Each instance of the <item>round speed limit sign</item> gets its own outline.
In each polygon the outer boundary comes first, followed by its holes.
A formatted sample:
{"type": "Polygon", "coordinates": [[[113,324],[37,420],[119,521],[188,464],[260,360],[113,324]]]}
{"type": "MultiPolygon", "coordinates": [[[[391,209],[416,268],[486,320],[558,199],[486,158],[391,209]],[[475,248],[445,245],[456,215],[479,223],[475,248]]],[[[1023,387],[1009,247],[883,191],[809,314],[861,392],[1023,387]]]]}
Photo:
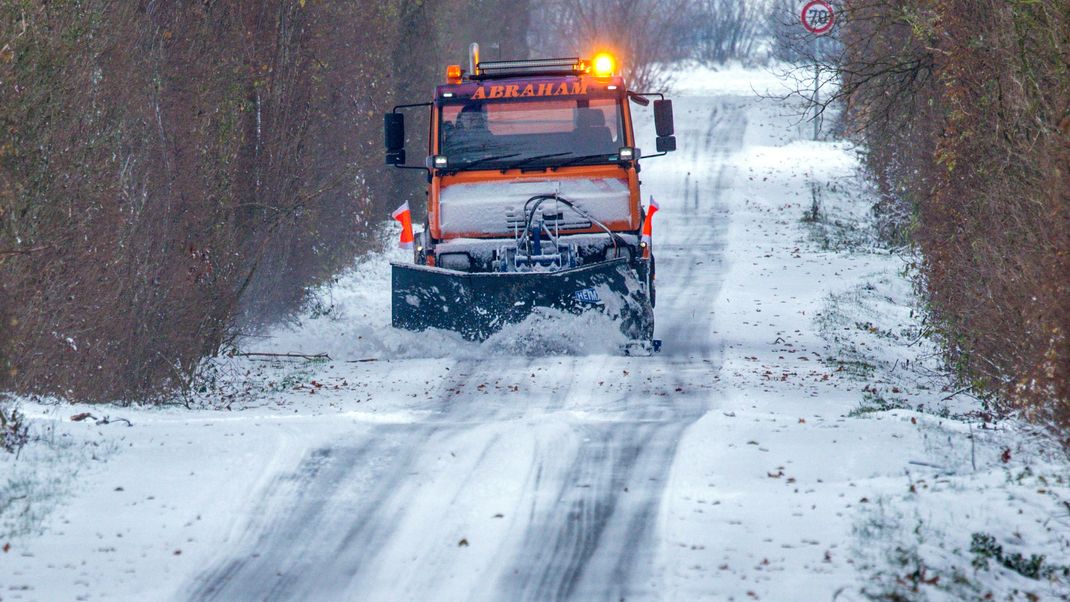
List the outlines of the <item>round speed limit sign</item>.
{"type": "Polygon", "coordinates": [[[828,33],[832,29],[835,19],[834,11],[831,5],[825,0],[811,0],[804,5],[801,15],[801,20],[804,27],[811,33],[817,35],[823,35],[828,33]]]}

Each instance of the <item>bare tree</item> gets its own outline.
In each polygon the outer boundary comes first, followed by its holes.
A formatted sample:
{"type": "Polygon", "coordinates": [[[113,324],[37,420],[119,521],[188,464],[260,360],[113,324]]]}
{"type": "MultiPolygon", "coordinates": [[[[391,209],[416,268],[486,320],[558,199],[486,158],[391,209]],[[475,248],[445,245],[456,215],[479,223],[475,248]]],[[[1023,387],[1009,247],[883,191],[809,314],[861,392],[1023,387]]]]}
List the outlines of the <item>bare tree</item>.
{"type": "Polygon", "coordinates": [[[707,63],[723,63],[730,60],[750,61],[759,60],[760,45],[768,36],[768,0],[694,0],[689,8],[690,12],[687,19],[680,23],[675,34],[680,48],[687,52],[678,58],[692,58],[707,63]]]}
{"type": "Polygon", "coordinates": [[[544,56],[548,54],[570,54],[576,56],[590,56],[593,52],[603,49],[613,51],[619,58],[623,75],[633,88],[657,90],[671,83],[672,75],[666,63],[674,58],[679,41],[673,34],[687,15],[693,0],[549,0],[535,5],[533,11],[531,45],[533,52],[544,56]]]}

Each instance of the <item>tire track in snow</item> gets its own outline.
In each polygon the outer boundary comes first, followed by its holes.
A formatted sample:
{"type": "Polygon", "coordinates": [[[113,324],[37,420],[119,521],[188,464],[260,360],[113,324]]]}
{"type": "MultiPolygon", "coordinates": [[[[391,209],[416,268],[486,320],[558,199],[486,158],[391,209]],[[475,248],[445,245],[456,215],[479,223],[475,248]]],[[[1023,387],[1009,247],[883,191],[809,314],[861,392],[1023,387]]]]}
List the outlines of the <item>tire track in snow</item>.
{"type": "Polygon", "coordinates": [[[746,127],[746,117],[741,107],[734,104],[715,104],[710,113],[709,122],[704,130],[698,124],[678,132],[685,141],[696,142],[695,157],[687,177],[695,176],[693,201],[689,203],[687,185],[681,190],[679,181],[660,182],[670,193],[661,193],[664,198],[679,200],[663,203],[669,222],[670,245],[661,245],[655,240],[655,252],[658,263],[658,280],[657,335],[665,341],[663,354],[685,362],[680,356],[701,357],[720,356],[720,340],[712,335],[713,317],[706,308],[713,305],[723,280],[709,276],[723,270],[724,237],[729,217],[719,196],[731,187],[735,169],[726,163],[731,154],[741,148],[746,127]]]}
{"type": "MultiPolygon", "coordinates": [[[[389,529],[397,522],[383,512],[395,513],[399,504],[390,502],[403,478],[411,473],[419,450],[439,428],[437,424],[404,425],[383,425],[352,446],[333,446],[311,450],[295,472],[278,476],[263,492],[261,504],[251,513],[260,519],[248,525],[241,541],[235,547],[240,555],[226,560],[197,579],[188,600],[271,600],[294,599],[300,595],[331,595],[323,587],[341,588],[333,593],[338,596],[361,571],[361,553],[340,566],[339,560],[349,550],[367,551],[390,536],[389,529]],[[352,500],[354,505],[346,507],[341,503],[352,500]]],[[[433,397],[440,414],[447,417],[455,391],[463,390],[473,377],[475,362],[468,360],[455,363],[433,397]]]]}
{"type": "Polygon", "coordinates": [[[577,431],[586,440],[564,475],[559,475],[550,483],[543,477],[541,459],[535,489],[555,488],[555,495],[542,507],[539,496],[534,496],[527,531],[518,548],[520,552],[497,587],[500,599],[542,600],[631,598],[637,594],[652,595],[654,587],[646,573],[655,552],[653,538],[657,524],[658,507],[664,485],[664,475],[675,454],[675,443],[683,429],[701,413],[667,422],[625,422],[584,426],[577,431]]]}
{"type": "MultiPolygon", "coordinates": [[[[712,335],[713,316],[695,314],[696,298],[711,306],[721,286],[721,279],[708,277],[710,271],[720,273],[727,216],[724,211],[706,211],[704,217],[716,220],[712,225],[696,218],[701,208],[697,190],[709,190],[718,195],[729,188],[733,174],[726,158],[741,147],[747,120],[740,106],[713,106],[705,134],[687,130],[680,132],[685,140],[702,141],[701,151],[696,148],[694,166],[699,168],[699,159],[706,156],[716,176],[696,187],[694,206],[688,206],[688,180],[671,182],[669,195],[660,189],[661,198],[679,199],[679,207],[664,202],[670,212],[682,212],[688,217],[686,226],[675,219],[673,237],[687,242],[657,249],[661,269],[671,272],[673,286],[661,297],[659,307],[670,306],[659,313],[658,331],[667,340],[664,359],[673,366],[671,379],[680,395],[672,396],[673,406],[661,414],[659,423],[630,422],[587,427],[586,432],[595,441],[583,447],[561,482],[553,503],[541,515],[533,505],[531,522],[512,571],[501,590],[502,597],[529,600],[598,599],[614,600],[656,595],[656,575],[650,575],[659,505],[680,437],[687,426],[702,416],[706,408],[681,390],[698,360],[711,360],[698,368],[709,373],[720,368],[721,346],[712,335]],[[642,498],[638,504],[623,503],[627,495],[642,498]]],[[[631,406],[635,399],[624,398],[618,403],[631,406]]],[[[714,197],[714,208],[722,204],[714,197]]]]}
{"type": "Polygon", "coordinates": [[[203,577],[189,598],[195,600],[274,600],[340,596],[352,575],[360,572],[361,556],[348,553],[354,549],[372,549],[388,536],[392,521],[372,510],[379,508],[397,508],[390,498],[397,493],[398,481],[410,473],[418,448],[413,442],[428,439],[436,428],[429,425],[384,425],[371,437],[352,447],[331,447],[313,450],[294,473],[279,476],[264,493],[265,503],[253,511],[262,519],[251,528],[242,555],[226,562],[203,577]],[[277,508],[280,498],[288,503],[277,508]]]}

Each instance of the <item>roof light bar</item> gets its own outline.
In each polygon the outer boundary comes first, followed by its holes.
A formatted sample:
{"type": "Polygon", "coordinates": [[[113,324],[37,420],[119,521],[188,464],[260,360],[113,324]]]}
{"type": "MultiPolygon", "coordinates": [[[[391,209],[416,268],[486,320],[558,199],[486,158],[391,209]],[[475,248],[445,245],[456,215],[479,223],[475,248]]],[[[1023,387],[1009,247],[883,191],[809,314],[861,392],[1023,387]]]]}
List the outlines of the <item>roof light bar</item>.
{"type": "Polygon", "coordinates": [[[477,66],[477,73],[472,75],[472,79],[490,79],[515,75],[562,74],[582,74],[586,72],[586,64],[578,58],[558,58],[556,59],[541,59],[480,62],[477,66]]]}

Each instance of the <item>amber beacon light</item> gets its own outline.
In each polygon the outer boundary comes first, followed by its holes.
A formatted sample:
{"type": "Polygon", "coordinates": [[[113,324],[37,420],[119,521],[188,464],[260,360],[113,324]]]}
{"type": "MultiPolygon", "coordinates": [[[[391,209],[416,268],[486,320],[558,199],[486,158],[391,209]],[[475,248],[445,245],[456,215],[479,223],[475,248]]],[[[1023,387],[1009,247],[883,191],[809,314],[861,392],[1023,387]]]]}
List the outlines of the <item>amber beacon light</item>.
{"type": "Polygon", "coordinates": [[[616,66],[616,62],[613,56],[607,53],[599,53],[594,58],[592,62],[592,70],[595,76],[606,77],[613,75],[616,66]]]}
{"type": "Polygon", "coordinates": [[[447,79],[448,83],[453,84],[458,84],[462,82],[463,73],[460,65],[449,65],[447,68],[447,79]]]}

